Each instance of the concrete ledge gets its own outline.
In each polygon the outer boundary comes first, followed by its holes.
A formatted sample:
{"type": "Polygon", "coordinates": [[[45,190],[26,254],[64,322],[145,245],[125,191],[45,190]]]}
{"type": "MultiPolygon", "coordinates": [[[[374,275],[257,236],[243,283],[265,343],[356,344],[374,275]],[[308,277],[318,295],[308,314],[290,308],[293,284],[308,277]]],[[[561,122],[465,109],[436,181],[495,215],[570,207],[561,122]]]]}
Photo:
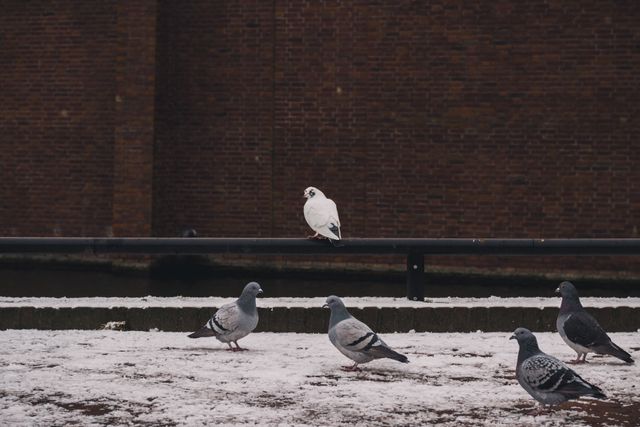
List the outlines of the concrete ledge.
{"type": "MultiPolygon", "coordinates": [[[[522,325],[535,331],[555,331],[555,322],[558,311],[557,307],[458,307],[454,306],[440,307],[368,307],[350,308],[351,313],[380,333],[417,331],[422,332],[470,332],[480,330],[486,332],[509,332],[522,325]]],[[[15,307],[0,307],[0,329],[99,329],[109,321],[124,321],[128,330],[148,330],[156,328],[163,331],[192,331],[202,326],[216,308],[208,307],[41,307],[19,306],[15,307]]],[[[324,333],[327,328],[329,314],[327,310],[317,307],[268,307],[259,309],[260,322],[256,331],[271,332],[324,333]]],[[[588,309],[608,332],[631,332],[640,330],[640,307],[613,306],[588,309]]]]}

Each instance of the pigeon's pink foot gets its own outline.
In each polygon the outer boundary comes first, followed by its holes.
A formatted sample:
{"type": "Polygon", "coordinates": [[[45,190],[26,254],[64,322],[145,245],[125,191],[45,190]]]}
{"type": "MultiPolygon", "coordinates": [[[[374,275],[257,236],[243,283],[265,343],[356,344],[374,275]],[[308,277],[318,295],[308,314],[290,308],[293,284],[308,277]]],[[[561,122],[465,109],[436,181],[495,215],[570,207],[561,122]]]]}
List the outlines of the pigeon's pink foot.
{"type": "Polygon", "coordinates": [[[343,366],[342,365],[341,370],[349,372],[361,372],[361,370],[356,364],[354,365],[347,366],[343,366]]]}

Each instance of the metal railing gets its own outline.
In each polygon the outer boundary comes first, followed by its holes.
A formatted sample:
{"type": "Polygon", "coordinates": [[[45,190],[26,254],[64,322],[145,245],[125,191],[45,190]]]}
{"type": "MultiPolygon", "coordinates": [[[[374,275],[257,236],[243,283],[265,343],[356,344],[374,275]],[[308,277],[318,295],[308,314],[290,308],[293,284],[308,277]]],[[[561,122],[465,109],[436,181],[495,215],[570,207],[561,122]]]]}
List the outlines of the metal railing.
{"type": "Polygon", "coordinates": [[[450,238],[420,239],[365,238],[343,239],[340,247],[334,247],[330,242],[296,238],[95,238],[13,237],[0,237],[0,254],[53,253],[76,254],[80,253],[107,254],[208,254],[221,253],[254,254],[336,255],[347,254],[403,254],[407,256],[407,298],[414,300],[424,300],[425,264],[424,255],[478,255],[527,256],[567,255],[576,256],[599,255],[640,255],[640,239],[496,239],[450,238]]]}

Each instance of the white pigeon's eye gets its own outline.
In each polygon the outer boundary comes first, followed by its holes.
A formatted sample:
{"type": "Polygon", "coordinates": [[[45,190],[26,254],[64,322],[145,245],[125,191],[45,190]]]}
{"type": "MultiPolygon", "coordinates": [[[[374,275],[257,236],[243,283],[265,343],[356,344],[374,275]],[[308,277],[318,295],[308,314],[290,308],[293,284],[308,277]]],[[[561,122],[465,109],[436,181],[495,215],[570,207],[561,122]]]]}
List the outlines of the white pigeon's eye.
{"type": "Polygon", "coordinates": [[[309,193],[310,197],[314,197],[315,196],[315,192],[312,190],[310,190],[309,193]]]}

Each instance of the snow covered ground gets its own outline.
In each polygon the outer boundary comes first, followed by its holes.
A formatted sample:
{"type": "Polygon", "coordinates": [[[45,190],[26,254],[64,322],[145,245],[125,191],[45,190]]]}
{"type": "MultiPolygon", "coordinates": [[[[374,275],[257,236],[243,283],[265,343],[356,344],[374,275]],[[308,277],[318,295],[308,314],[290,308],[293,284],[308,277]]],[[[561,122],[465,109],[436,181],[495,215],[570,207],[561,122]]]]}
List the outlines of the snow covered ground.
{"type": "MultiPolygon", "coordinates": [[[[0,419],[3,425],[214,425],[256,424],[261,425],[429,425],[436,424],[452,426],[477,425],[509,426],[518,425],[636,425],[640,416],[640,390],[637,365],[626,365],[610,357],[590,357],[591,363],[573,367],[587,380],[601,387],[610,396],[608,401],[587,399],[567,404],[542,415],[528,415],[535,404],[513,377],[518,343],[508,340],[510,333],[439,334],[431,333],[388,334],[383,336],[389,345],[408,356],[411,363],[403,364],[390,360],[378,360],[363,366],[363,372],[342,372],[339,367],[349,362],[329,342],[325,334],[254,333],[239,342],[250,350],[233,354],[214,339],[191,340],[182,333],[152,332],[8,330],[0,332],[0,419]]],[[[565,361],[575,356],[556,333],[539,333],[541,349],[565,361]]],[[[638,333],[611,333],[616,342],[640,359],[638,333]]]]}

